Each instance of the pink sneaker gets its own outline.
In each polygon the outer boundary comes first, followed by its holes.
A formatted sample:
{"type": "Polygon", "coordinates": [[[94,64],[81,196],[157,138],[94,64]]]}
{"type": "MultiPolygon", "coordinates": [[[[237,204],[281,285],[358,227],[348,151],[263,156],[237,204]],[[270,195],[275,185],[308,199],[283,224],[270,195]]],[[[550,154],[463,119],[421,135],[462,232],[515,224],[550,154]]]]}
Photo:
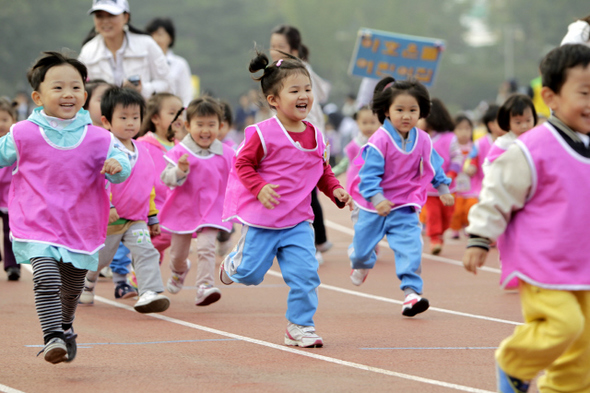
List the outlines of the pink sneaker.
{"type": "Polygon", "coordinates": [[[429,301],[425,298],[423,298],[418,295],[414,293],[406,295],[402,308],[402,315],[412,317],[427,310],[429,307],[429,301]]]}

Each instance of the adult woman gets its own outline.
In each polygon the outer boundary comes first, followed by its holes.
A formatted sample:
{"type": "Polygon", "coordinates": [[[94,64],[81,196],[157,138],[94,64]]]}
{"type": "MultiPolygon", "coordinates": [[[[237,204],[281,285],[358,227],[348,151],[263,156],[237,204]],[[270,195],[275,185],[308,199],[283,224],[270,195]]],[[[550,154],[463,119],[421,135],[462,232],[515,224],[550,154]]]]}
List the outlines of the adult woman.
{"type": "MultiPolygon", "coordinates": [[[[280,25],[273,29],[271,33],[270,44],[270,54],[274,62],[283,56],[279,51],[287,53],[297,57],[303,60],[311,77],[312,89],[314,100],[311,110],[306,119],[314,125],[325,135],[325,118],[320,104],[326,102],[331,88],[330,84],[318,76],[307,62],[309,54],[307,47],[302,44],[301,35],[297,28],[287,25],[280,25]]],[[[313,224],[315,232],[316,254],[319,264],[323,263],[322,253],[327,251],[332,247],[332,243],[328,241],[324,224],[322,208],[317,197],[317,190],[312,191],[312,200],[311,205],[315,216],[313,224]]]]}
{"type": "Polygon", "coordinates": [[[88,67],[88,75],[90,79],[103,79],[115,85],[134,88],[146,98],[157,92],[166,92],[170,90],[169,79],[169,67],[163,52],[153,39],[139,30],[129,25],[130,17],[128,0],[93,0],[93,5],[89,12],[94,17],[94,27],[84,42],[79,58],[88,67]]]}
{"type": "Polygon", "coordinates": [[[167,18],[155,18],[147,24],[145,29],[160,47],[164,53],[168,62],[170,69],[170,74],[171,92],[179,97],[182,101],[184,106],[187,107],[194,97],[194,91],[191,78],[191,71],[188,62],[183,58],[173,53],[172,48],[175,42],[175,28],[171,19],[167,18]]]}

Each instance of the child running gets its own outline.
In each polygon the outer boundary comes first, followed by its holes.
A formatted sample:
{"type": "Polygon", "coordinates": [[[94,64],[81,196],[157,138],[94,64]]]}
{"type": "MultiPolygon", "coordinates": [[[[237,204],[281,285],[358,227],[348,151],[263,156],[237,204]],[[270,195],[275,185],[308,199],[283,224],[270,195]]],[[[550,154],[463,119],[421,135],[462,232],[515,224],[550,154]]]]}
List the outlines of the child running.
{"type": "Polygon", "coordinates": [[[461,156],[462,160],[460,170],[455,180],[455,190],[456,194],[454,211],[450,221],[451,237],[454,239],[459,239],[461,230],[468,225],[468,213],[470,209],[478,200],[478,193],[474,192],[472,185],[472,177],[473,173],[469,171],[469,167],[465,170],[468,157],[473,148],[473,123],[465,114],[460,114],[455,117],[455,127],[454,131],[455,137],[451,145],[451,150],[455,150],[455,155],[461,156]]]}
{"type": "MultiPolygon", "coordinates": [[[[455,151],[451,150],[451,144],[455,138],[453,131],[454,129],[454,123],[452,117],[444,104],[439,98],[432,98],[429,112],[427,116],[420,119],[417,124],[418,129],[422,129],[428,133],[433,143],[433,147],[436,152],[443,160],[442,167],[445,175],[454,180],[461,168],[463,157],[455,151]]],[[[445,206],[439,197],[439,191],[430,185],[428,187],[426,203],[421,213],[422,218],[425,214],[426,233],[430,241],[430,250],[433,255],[437,255],[442,252],[444,243],[444,233],[450,227],[450,223],[454,210],[454,206],[445,206]]],[[[454,184],[451,182],[451,192],[454,192],[454,184]]]]}
{"type": "Polygon", "coordinates": [[[87,270],[97,270],[99,251],[104,245],[109,212],[109,199],[105,187],[105,178],[114,183],[120,183],[128,177],[130,172],[129,161],[124,153],[114,147],[114,140],[108,132],[92,125],[87,111],[81,110],[86,98],[84,83],[88,76],[85,64],[56,52],[45,52],[26,74],[33,89],[32,100],[38,105],[29,118],[14,125],[9,134],[0,139],[0,166],[18,165],[11,184],[9,203],[10,227],[13,240],[13,250],[18,263],[32,264],[36,308],[43,332],[45,346],[42,352],[49,363],[71,362],[76,355],[76,335],[72,327],[78,300],[82,291],[87,270]]]}
{"type": "Polygon", "coordinates": [[[450,178],[446,177],[442,169],[443,160],[433,148],[431,139],[426,132],[416,128],[417,119],[428,116],[430,105],[429,94],[425,87],[417,81],[396,81],[391,77],[386,77],[376,85],[372,105],[373,111],[383,125],[369,140],[362,152],[364,163],[359,172],[358,189],[352,190],[356,209],[353,214],[354,232],[353,242],[349,247],[348,252],[353,269],[350,276],[352,283],[358,286],[364,282],[377,259],[374,249],[385,235],[395,255],[396,272],[405,295],[402,311],[403,316],[412,317],[427,310],[429,306],[428,299],[421,297],[424,282],[420,276],[422,247],[421,230],[417,212],[426,203],[427,189],[431,183],[438,191],[442,202],[445,206],[453,205],[454,199],[449,190],[450,178]]]}
{"type": "Polygon", "coordinates": [[[163,182],[172,189],[164,204],[160,215],[163,228],[172,233],[170,256],[170,266],[172,274],[167,283],[167,290],[174,295],[181,290],[190,268],[189,254],[192,238],[196,235],[196,248],[198,261],[196,282],[197,292],[195,302],[196,306],[206,306],[220,300],[221,291],[214,285],[216,239],[219,231],[231,232],[231,223],[222,221],[223,202],[232,161],[234,150],[217,139],[223,116],[222,108],[216,100],[208,97],[194,99],[186,110],[186,127],[190,133],[164,156],[170,162],[161,175],[163,182]]]}
{"type": "Polygon", "coordinates": [[[502,284],[518,277],[524,325],[517,327],[512,335],[503,341],[496,353],[498,391],[504,393],[527,392],[532,379],[545,369],[537,384],[540,392],[590,392],[590,247],[585,231],[590,215],[589,195],[590,149],[590,48],[579,44],[562,46],[551,51],[541,62],[542,97],[553,113],[548,121],[521,136],[489,168],[485,176],[480,201],[470,212],[467,232],[471,235],[463,260],[466,270],[474,273],[485,263],[490,243],[504,233],[504,241],[498,244],[502,257],[502,284]]]}
{"type": "MultiPolygon", "coordinates": [[[[161,211],[170,189],[158,177],[167,166],[167,162],[164,158],[165,153],[172,149],[176,144],[174,129],[173,124],[180,127],[181,120],[180,115],[184,109],[180,98],[170,93],[159,93],[152,96],[147,102],[146,114],[141,125],[140,135],[143,135],[137,139],[148,151],[153,161],[157,175],[155,188],[156,196],[155,200],[156,208],[161,211]]],[[[159,235],[153,237],[152,241],[155,247],[160,253],[160,263],[164,257],[164,251],[170,246],[171,238],[171,234],[166,231],[162,231],[159,235]]]]}
{"type": "Polygon", "coordinates": [[[271,63],[266,55],[259,53],[250,63],[249,71],[253,73],[263,70],[263,75],[256,80],[260,81],[263,93],[269,105],[276,110],[276,116],[245,129],[245,139],[237,150],[235,164],[231,171],[227,189],[223,215],[225,220],[236,219],[243,224],[241,237],[235,250],[230,253],[220,265],[220,280],[227,285],[237,282],[248,285],[259,285],[277,257],[285,283],[290,287],[286,317],[288,322],[284,340],[286,345],[305,347],[323,347],[323,340],[316,333],[313,317],[317,309],[318,301],[317,289],[320,283],[312,223],[314,218],[311,206],[311,192],[317,186],[341,208],[352,204],[352,200],[334,176],[328,163],[327,149],[321,133],[315,126],[304,120],[308,115],[314,100],[310,76],[304,63],[292,56],[282,53],[283,58],[271,63]]]}
{"type": "Polygon", "coordinates": [[[361,149],[380,126],[379,120],[369,107],[365,105],[356,112],[353,117],[357,124],[360,133],[350,141],[344,148],[346,155],[333,169],[335,177],[346,171],[346,189],[349,194],[352,194],[353,181],[356,177],[360,168],[354,162],[361,149]]]}
{"type": "MultiPolygon", "coordinates": [[[[16,165],[0,168],[0,215],[2,218],[3,231],[4,269],[7,275],[8,281],[19,281],[21,274],[20,265],[16,262],[12,248],[12,243],[10,237],[10,228],[8,210],[9,191],[12,178],[12,173],[16,165]]],[[[4,98],[0,98],[0,137],[5,136],[9,131],[11,127],[17,121],[17,114],[15,104],[4,98]]]]}
{"type": "MultiPolygon", "coordinates": [[[[103,127],[110,131],[115,139],[115,146],[128,156],[132,168],[129,178],[121,183],[110,186],[112,208],[111,207],[105,247],[100,251],[98,270],[89,271],[86,277],[84,289],[85,304],[92,304],[96,282],[100,270],[110,264],[121,242],[131,251],[132,263],[138,281],[139,299],[134,306],[135,310],[142,313],[164,312],[169,306],[170,300],[161,294],[164,290],[159,265],[159,254],[151,242],[151,235],[158,235],[160,230],[154,202],[154,185],[156,176],[153,162],[147,150],[133,139],[139,131],[145,106],[143,98],[137,91],[127,88],[113,87],[104,92],[101,102],[101,108],[103,127]]],[[[124,275],[119,282],[115,281],[115,286],[126,285],[124,275]]]]}
{"type": "Polygon", "coordinates": [[[499,109],[497,118],[499,127],[508,133],[496,139],[496,140],[490,149],[484,163],[484,173],[491,164],[514,143],[519,136],[528,131],[536,125],[537,121],[537,115],[532,101],[528,96],[521,94],[514,94],[507,99],[499,109]]]}

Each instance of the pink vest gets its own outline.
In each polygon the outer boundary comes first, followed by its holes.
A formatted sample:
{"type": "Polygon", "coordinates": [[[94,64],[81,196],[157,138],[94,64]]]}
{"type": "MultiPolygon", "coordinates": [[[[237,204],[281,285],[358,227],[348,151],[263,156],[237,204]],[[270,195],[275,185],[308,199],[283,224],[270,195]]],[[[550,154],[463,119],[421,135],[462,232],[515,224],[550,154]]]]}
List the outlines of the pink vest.
{"type": "Polygon", "coordinates": [[[153,135],[154,134],[150,132],[145,135],[137,139],[137,141],[141,142],[147,149],[152,158],[155,169],[156,178],[155,181],[155,189],[156,195],[155,199],[156,209],[161,210],[170,189],[162,182],[159,175],[163,172],[167,165],[164,155],[167,151],[153,135]]]}
{"type": "Polygon", "coordinates": [[[507,150],[500,146],[496,143],[494,143],[489,150],[489,151],[486,157],[486,161],[490,164],[492,163],[501,155],[507,150]]]}
{"type": "Polygon", "coordinates": [[[16,172],[14,173],[9,195],[9,216],[11,233],[15,240],[46,243],[79,253],[92,254],[104,246],[109,212],[109,199],[105,187],[105,176],[100,174],[107,156],[111,142],[111,135],[103,128],[88,125],[78,145],[68,148],[55,147],[43,134],[39,126],[29,121],[22,121],[13,126],[13,137],[18,155],[16,172]]]}
{"type": "Polygon", "coordinates": [[[223,216],[224,220],[236,219],[247,225],[265,228],[280,229],[293,227],[304,221],[312,221],[314,217],[311,207],[311,192],[316,186],[323,173],[324,155],[326,148],[323,138],[319,130],[314,126],[316,137],[316,147],[312,149],[304,149],[294,142],[276,116],[245,129],[244,145],[253,134],[257,132],[265,151],[265,155],[260,164],[257,171],[267,183],[280,185],[275,190],[281,197],[273,210],[264,207],[253,194],[242,185],[233,167],[230,174],[226,195],[223,216]]]}
{"type": "Polygon", "coordinates": [[[355,184],[355,180],[362,165],[355,164],[355,158],[360,154],[361,147],[358,143],[355,138],[345,147],[345,151],[349,160],[349,163],[346,175],[347,182],[346,183],[346,191],[351,195],[353,187],[358,187],[359,178],[355,184]]]}
{"type": "Polygon", "coordinates": [[[165,155],[177,163],[182,155],[187,154],[190,167],[190,171],[184,184],[176,187],[169,193],[160,213],[161,226],[170,232],[185,234],[193,233],[204,227],[213,227],[229,232],[232,226],[230,222],[222,222],[223,202],[233,157],[235,153],[230,147],[223,145],[223,155],[197,156],[181,142],[165,155]]]}
{"type": "MultiPolygon", "coordinates": [[[[431,138],[433,149],[439,154],[444,161],[441,167],[444,173],[448,173],[451,161],[450,158],[450,146],[455,136],[453,132],[438,132],[431,138]]],[[[430,184],[427,188],[428,191],[427,196],[439,196],[438,191],[430,184]]],[[[450,187],[452,193],[453,191],[454,185],[454,180],[450,187]]]]}
{"type": "Polygon", "coordinates": [[[482,184],[484,175],[483,170],[483,164],[486,157],[493,143],[491,135],[489,133],[477,140],[475,143],[477,147],[478,155],[474,160],[477,160],[477,164],[478,168],[477,171],[473,177],[471,182],[472,188],[472,193],[475,195],[479,195],[481,191],[482,184]]]}
{"type": "Polygon", "coordinates": [[[138,156],[137,160],[131,171],[130,175],[124,182],[117,184],[111,184],[112,203],[120,217],[132,221],[147,221],[148,217],[150,200],[150,195],[155,182],[155,168],[151,157],[147,149],[140,143],[134,143],[138,156]]]}
{"type": "Polygon", "coordinates": [[[572,150],[552,126],[545,123],[518,137],[517,143],[524,153],[532,170],[532,187],[527,201],[522,209],[514,212],[501,241],[498,245],[502,258],[502,275],[501,282],[505,284],[516,276],[531,284],[547,288],[565,290],[590,290],[590,242],[586,240],[586,236],[590,211],[588,200],[590,193],[590,159],[583,157],[572,150]]]}
{"type": "Polygon", "coordinates": [[[12,171],[15,169],[16,165],[12,165],[9,167],[0,168],[0,208],[4,209],[8,208],[9,191],[12,178],[12,171]]]}
{"type": "MultiPolygon", "coordinates": [[[[413,148],[410,152],[404,152],[397,145],[388,131],[381,127],[369,139],[368,145],[378,150],[384,158],[385,163],[383,179],[380,184],[385,198],[395,204],[394,209],[406,206],[414,206],[420,209],[426,201],[428,187],[435,175],[435,171],[431,164],[432,143],[428,134],[417,128],[416,141],[413,148]]],[[[372,203],[364,199],[356,186],[351,195],[361,209],[376,212],[375,208],[372,203]]]]}
{"type": "Polygon", "coordinates": [[[221,142],[225,145],[229,147],[233,150],[235,151],[237,146],[235,141],[229,137],[227,137],[221,142]]]}

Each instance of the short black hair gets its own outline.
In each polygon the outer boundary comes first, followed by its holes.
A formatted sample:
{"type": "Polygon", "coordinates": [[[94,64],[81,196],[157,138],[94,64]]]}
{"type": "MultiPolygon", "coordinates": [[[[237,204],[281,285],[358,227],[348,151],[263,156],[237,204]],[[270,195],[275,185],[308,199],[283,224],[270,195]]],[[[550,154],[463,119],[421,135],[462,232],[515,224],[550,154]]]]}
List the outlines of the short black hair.
{"type": "Polygon", "coordinates": [[[27,72],[27,78],[34,91],[39,91],[40,85],[44,80],[48,70],[54,67],[66,64],[73,66],[80,74],[83,83],[86,83],[88,73],[85,65],[78,60],[62,53],[51,51],[42,52],[42,56],[37,59],[32,67],[27,72]]]}
{"type": "Polygon", "coordinates": [[[140,116],[142,120],[143,118],[145,110],[145,102],[140,93],[133,89],[114,86],[106,90],[103,95],[101,101],[101,113],[106,118],[109,123],[112,122],[113,113],[117,105],[121,105],[125,108],[134,105],[138,105],[140,108],[140,116]]]}
{"type": "Polygon", "coordinates": [[[161,27],[165,30],[170,37],[171,41],[169,48],[173,47],[175,40],[175,28],[173,23],[170,18],[154,18],[147,24],[145,29],[148,34],[151,35],[161,27]]]}
{"type": "Polygon", "coordinates": [[[221,100],[220,98],[219,103],[223,112],[223,122],[225,122],[230,127],[230,129],[233,124],[233,115],[231,105],[225,100],[221,100]]]}
{"type": "Polygon", "coordinates": [[[534,119],[534,125],[537,124],[538,119],[534,105],[530,97],[524,94],[514,94],[509,97],[499,109],[497,117],[499,127],[506,132],[510,131],[510,116],[521,116],[527,108],[531,108],[534,119]]]}
{"type": "Polygon", "coordinates": [[[542,85],[549,88],[558,95],[567,78],[567,73],[569,69],[579,66],[586,68],[590,62],[590,48],[585,45],[579,44],[567,44],[556,48],[549,52],[542,60],[540,66],[540,70],[542,77],[542,85]]]}
{"type": "Polygon", "coordinates": [[[402,94],[407,94],[414,97],[418,102],[420,113],[420,118],[426,118],[430,112],[430,97],[428,91],[424,85],[414,79],[402,81],[397,81],[392,77],[385,77],[376,85],[372,102],[371,107],[374,113],[377,114],[380,123],[383,124],[386,118],[386,114],[396,97],[402,94]]]}
{"type": "Polygon", "coordinates": [[[438,132],[451,132],[455,129],[455,124],[448,110],[442,100],[438,98],[432,98],[430,104],[431,104],[430,111],[429,115],[425,119],[426,122],[429,129],[438,132]]]}
{"type": "Polygon", "coordinates": [[[485,126],[489,134],[490,133],[492,132],[488,125],[491,122],[493,122],[497,120],[497,116],[499,108],[499,106],[495,104],[490,104],[488,108],[484,114],[481,119],[481,121],[485,126]]]}
{"type": "Polygon", "coordinates": [[[223,110],[219,102],[215,99],[208,96],[204,96],[193,100],[189,105],[186,110],[186,120],[189,124],[194,117],[211,116],[217,116],[219,123],[223,122],[223,110]]]}

